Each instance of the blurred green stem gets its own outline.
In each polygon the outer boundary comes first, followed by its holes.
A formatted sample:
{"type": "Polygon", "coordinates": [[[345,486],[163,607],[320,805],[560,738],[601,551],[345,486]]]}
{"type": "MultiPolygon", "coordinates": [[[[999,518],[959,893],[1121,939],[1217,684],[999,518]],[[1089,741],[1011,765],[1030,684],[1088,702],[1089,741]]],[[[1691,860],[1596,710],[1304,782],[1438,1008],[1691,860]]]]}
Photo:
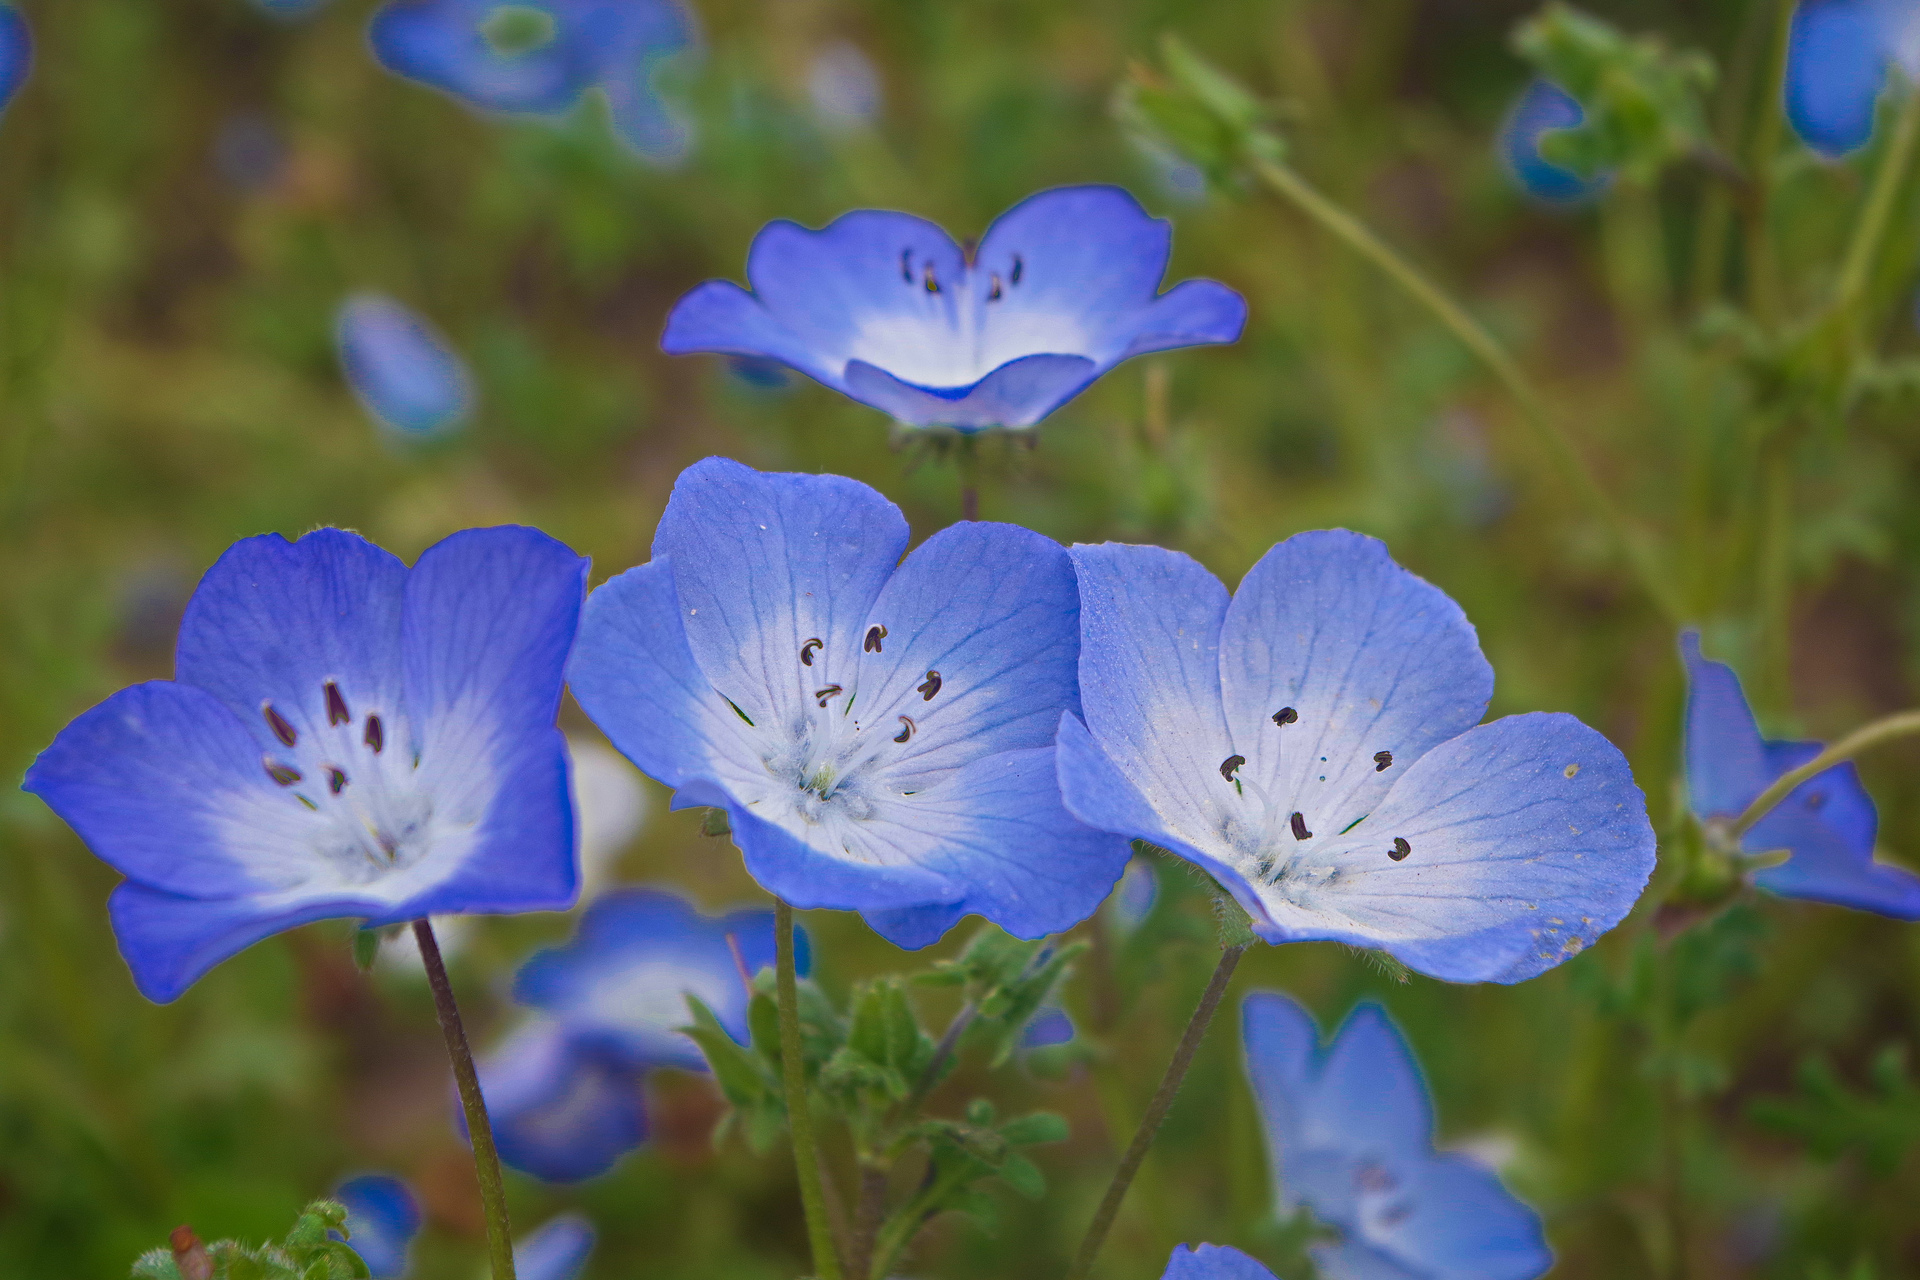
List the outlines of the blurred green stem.
{"type": "Polygon", "coordinates": [[[1126,1193],[1174,1099],[1246,947],[1239,945],[1225,947],[1213,974],[1187,1026],[1158,1089],[1150,1101],[1134,1137],[1113,1176],[1086,1235],[1067,1273],[1067,1280],[1082,1280],[1089,1272],[1114,1221],[1126,1193]]]}
{"type": "Polygon", "coordinates": [[[1866,725],[1826,749],[1805,764],[1784,774],[1756,798],[1731,826],[1728,833],[1736,839],[1748,831],[1776,805],[1802,783],[1837,764],[1850,759],[1877,745],[1905,736],[1920,734],[1920,710],[1897,713],[1866,725]]]}
{"type": "Polygon", "coordinates": [[[1774,28],[1768,59],[1770,70],[1766,91],[1760,103],[1748,165],[1752,185],[1743,206],[1749,306],[1757,320],[1769,331],[1779,322],[1781,308],[1777,266],[1769,233],[1775,159],[1779,152],[1784,124],[1784,98],[1786,71],[1791,48],[1791,24],[1796,0],[1774,0],[1774,28]]]}
{"type": "Polygon", "coordinates": [[[1833,304],[1835,311],[1848,319],[1866,294],[1874,261],[1886,233],[1896,199],[1910,168],[1916,140],[1920,135],[1920,87],[1909,86],[1904,103],[1851,240],[1836,289],[1833,304]]]}
{"type": "Polygon", "coordinates": [[[423,917],[412,922],[452,1065],[470,1139],[485,1216],[487,1242],[493,1280],[516,1280],[503,1178],[491,1127],[464,1027],[430,920],[423,917]]]}
{"type": "Polygon", "coordinates": [[[1763,463],[1763,527],[1760,559],[1759,600],[1762,623],[1762,684],[1765,699],[1777,706],[1784,703],[1790,683],[1791,629],[1793,478],[1788,440],[1778,438],[1769,443],[1763,463]]]}
{"type": "Polygon", "coordinates": [[[826,1213],[824,1185],[816,1146],[801,1039],[796,978],[793,909],[786,901],[776,899],[776,980],[782,1065],[792,1145],[815,1275],[820,1280],[841,1280],[841,1268],[826,1213]]]}
{"type": "Polygon", "coordinates": [[[1575,491],[1604,523],[1653,602],[1670,620],[1678,621],[1683,611],[1643,540],[1598,483],[1570,439],[1546,411],[1532,383],[1497,339],[1448,295],[1353,216],[1327,198],[1286,165],[1258,158],[1251,161],[1253,170],[1266,185],[1373,264],[1441,321],[1493,374],[1519,406],[1526,421],[1575,491]]]}

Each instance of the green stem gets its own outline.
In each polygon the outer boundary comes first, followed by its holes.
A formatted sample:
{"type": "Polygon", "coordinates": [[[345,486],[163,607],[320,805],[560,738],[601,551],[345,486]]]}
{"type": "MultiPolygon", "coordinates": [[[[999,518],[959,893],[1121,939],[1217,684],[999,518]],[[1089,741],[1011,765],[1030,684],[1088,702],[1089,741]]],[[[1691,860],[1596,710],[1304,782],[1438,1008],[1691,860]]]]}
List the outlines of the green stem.
{"type": "Polygon", "coordinates": [[[1777,438],[1770,443],[1763,465],[1763,522],[1759,588],[1763,635],[1762,690],[1767,701],[1778,704],[1785,700],[1790,682],[1792,571],[1792,517],[1793,479],[1787,439],[1777,438]]]}
{"type": "Polygon", "coordinates": [[[820,1280],[841,1280],[841,1269],[826,1211],[824,1187],[814,1133],[801,1040],[795,960],[793,909],[785,900],[776,900],[776,979],[782,1064],[792,1145],[815,1275],[820,1280]]]}
{"type": "Polygon", "coordinates": [[[1487,367],[1521,409],[1522,416],[1575,491],[1607,527],[1654,603],[1673,621],[1683,612],[1643,541],[1595,479],[1569,437],[1547,413],[1531,381],[1495,337],[1441,289],[1349,213],[1320,193],[1290,168],[1272,161],[1254,160],[1253,169],[1265,184],[1369,261],[1426,308],[1487,367]]]}
{"type": "Polygon", "coordinates": [[[1839,763],[1846,761],[1883,742],[1920,733],[1920,710],[1894,714],[1864,726],[1823,751],[1805,764],[1784,774],[1756,798],[1731,826],[1729,833],[1735,839],[1747,832],[1776,805],[1802,783],[1839,763]]]}
{"type": "Polygon", "coordinates": [[[1892,137],[1883,156],[1845,258],[1834,298],[1834,311],[1844,314],[1852,311],[1866,292],[1874,260],[1886,233],[1897,196],[1911,165],[1916,139],[1920,139],[1920,87],[1910,85],[1892,137]]]}
{"type": "Polygon", "coordinates": [[[1784,110],[1785,79],[1791,48],[1791,29],[1796,0],[1774,0],[1775,20],[1768,61],[1770,69],[1765,95],[1761,102],[1747,167],[1753,184],[1743,205],[1749,300],[1754,315],[1770,331],[1778,324],[1781,309],[1777,262],[1774,257],[1769,225],[1775,169],[1785,123],[1784,110]]]}
{"type": "Polygon", "coordinates": [[[1111,1228],[1126,1193],[1176,1095],[1238,963],[1247,948],[1243,945],[1225,947],[1215,970],[1187,1026],[1159,1086],[1147,1108],[1134,1137],[1115,1172],[1067,1274],[1068,1280],[1082,1280],[1088,1274],[1111,1228]]]}
{"type": "Polygon", "coordinates": [[[412,922],[452,1065],[470,1139],[486,1222],[486,1236],[493,1280],[515,1280],[515,1268],[503,1178],[492,1131],[467,1037],[438,945],[429,920],[423,917],[412,922]]]}

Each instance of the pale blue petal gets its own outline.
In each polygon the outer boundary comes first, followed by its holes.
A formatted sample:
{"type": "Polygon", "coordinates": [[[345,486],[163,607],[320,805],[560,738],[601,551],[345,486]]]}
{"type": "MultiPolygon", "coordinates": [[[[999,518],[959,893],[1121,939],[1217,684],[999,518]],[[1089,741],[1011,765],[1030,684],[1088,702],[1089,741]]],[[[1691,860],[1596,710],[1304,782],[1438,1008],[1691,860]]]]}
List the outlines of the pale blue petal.
{"type": "Polygon", "coordinates": [[[174,895],[127,880],[108,897],[109,915],[119,948],[142,995],[157,1003],[170,1003],[215,965],[269,936],[319,919],[365,916],[375,905],[342,900],[336,896],[296,899],[248,897],[207,900],[174,895]]]}
{"type": "Polygon", "coordinates": [[[472,379],[464,363],[445,338],[421,317],[388,297],[364,294],[346,300],[336,320],[336,344],[345,379],[367,413],[381,424],[395,431],[419,436],[447,430],[468,416],[475,400],[472,379]]]}
{"type": "Polygon", "coordinates": [[[1879,97],[1884,87],[1893,41],[1887,23],[1910,6],[1877,0],[1805,0],[1797,5],[1792,20],[1784,93],[1786,115],[1796,131],[1811,148],[1829,156],[1839,156],[1864,146],[1872,136],[1879,97]]]}
{"type": "Polygon", "coordinates": [[[23,14],[14,5],[0,3],[0,111],[3,111],[28,78],[32,66],[34,50],[32,34],[23,14]]]}
{"type": "Polygon", "coordinates": [[[1243,332],[1248,314],[1245,298],[1225,285],[1206,280],[1189,280],[1180,283],[1147,305],[1133,328],[1120,359],[1196,345],[1230,344],[1238,341],[1243,332]]]}
{"type": "Polygon", "coordinates": [[[578,1213],[568,1213],[550,1219],[534,1232],[515,1243],[514,1258],[517,1280],[576,1280],[583,1272],[596,1242],[596,1232],[588,1219],[578,1213]]]}
{"type": "Polygon", "coordinates": [[[1079,355],[1033,354],[1012,359],[973,383],[951,388],[915,385],[863,360],[848,361],[842,381],[844,392],[910,426],[950,426],[968,432],[999,426],[1030,427],[1091,383],[1103,371],[1091,360],[1079,355]]]}
{"type": "Polygon", "coordinates": [[[847,390],[842,376],[847,362],[836,344],[811,345],[783,324],[751,293],[730,281],[715,280],[702,283],[674,304],[661,340],[662,350],[669,354],[719,353],[772,360],[791,367],[836,390],[847,390]]]}
{"type": "Polygon", "coordinates": [[[442,89],[482,108],[507,112],[553,113],[570,108],[587,84],[585,52],[559,30],[566,17],[558,5],[533,4],[553,11],[557,37],[539,48],[512,55],[496,52],[481,27],[497,0],[391,0],[376,13],[368,29],[368,39],[378,62],[394,73],[442,89]]]}
{"type": "Polygon", "coordinates": [[[1235,1248],[1208,1244],[1194,1246],[1175,1246],[1161,1280],[1275,1280],[1274,1275],[1264,1264],[1235,1248]]]}
{"type": "Polygon", "coordinates": [[[1578,101],[1550,81],[1536,78],[1528,84],[1507,116],[1499,135],[1499,152],[1517,183],[1531,196],[1553,203],[1573,203],[1587,198],[1606,185],[1603,178],[1585,179],[1572,170],[1548,162],[1539,154],[1542,137],[1550,131],[1574,128],[1584,123],[1585,113],[1578,101]]]}
{"type": "MultiPolygon", "coordinates": [[[[1757,886],[1780,895],[1872,911],[1902,919],[1920,919],[1920,877],[1904,867],[1874,861],[1878,815],[1851,762],[1844,762],[1802,783],[1743,836],[1742,851],[1758,854],[1784,849],[1791,852],[1786,863],[1754,873],[1757,886]]],[[[1770,776],[1776,777],[1809,761],[1823,749],[1819,743],[1769,742],[1766,751],[1770,776]]]]}
{"type": "MultiPolygon", "coordinates": [[[[539,1018],[524,1025],[478,1062],[480,1082],[502,1162],[538,1178],[554,1182],[575,1182],[600,1174],[645,1140],[648,1130],[642,1075],[617,1062],[589,1042],[578,1039],[561,1023],[539,1018]]],[[[464,1136],[464,1119],[456,1115],[456,1122],[464,1136]]]]}
{"type": "Polygon", "coordinates": [[[1367,1222],[1366,1237],[1375,1250],[1406,1264],[1412,1273],[1438,1280],[1532,1280],[1551,1269],[1554,1257],[1546,1244],[1538,1215],[1508,1192],[1494,1173],[1465,1156],[1440,1152],[1409,1166],[1408,1185],[1367,1222]]]}
{"type": "Polygon", "coordinates": [[[1680,645],[1688,676],[1685,743],[1685,759],[1690,805],[1698,818],[1738,816],[1779,773],[1769,770],[1765,745],[1736,675],[1728,665],[1702,658],[1698,631],[1683,631],[1680,645]]]}
{"type": "Polygon", "coordinates": [[[933,840],[893,822],[863,835],[867,855],[883,853],[894,860],[887,862],[864,860],[815,847],[778,825],[763,820],[741,803],[728,803],[732,833],[749,872],[762,887],[799,909],[830,909],[881,912],[948,903],[957,904],[967,898],[968,886],[919,865],[918,857],[933,840]]]}
{"type": "Polygon", "coordinates": [[[400,1280],[408,1273],[410,1247],[422,1224],[421,1210],[409,1187],[399,1178],[386,1175],[364,1175],[342,1182],[332,1197],[348,1210],[347,1229],[350,1245],[367,1265],[373,1280],[400,1280]]]}

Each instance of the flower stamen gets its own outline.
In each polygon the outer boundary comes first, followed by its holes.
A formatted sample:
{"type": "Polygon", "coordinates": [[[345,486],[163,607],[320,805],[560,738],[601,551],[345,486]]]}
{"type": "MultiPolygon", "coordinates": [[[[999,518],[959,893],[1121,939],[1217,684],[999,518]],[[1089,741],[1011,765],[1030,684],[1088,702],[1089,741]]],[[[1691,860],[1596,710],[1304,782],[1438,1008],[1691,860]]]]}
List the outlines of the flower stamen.
{"type": "Polygon", "coordinates": [[[1291,814],[1290,821],[1291,832],[1297,841],[1304,841],[1312,838],[1313,833],[1307,828],[1303,813],[1296,811],[1291,814]]]}
{"type": "Polygon", "coordinates": [[[1388,853],[1389,858],[1396,862],[1404,860],[1412,851],[1410,843],[1402,837],[1395,837],[1392,848],[1388,853]]]}
{"type": "Polygon", "coordinates": [[[1272,719],[1275,724],[1282,727],[1288,724],[1297,722],[1299,718],[1296,708],[1288,706],[1273,714],[1272,719]]]}
{"type": "Polygon", "coordinates": [[[1391,752],[1384,750],[1376,753],[1373,757],[1377,772],[1383,772],[1393,765],[1393,756],[1391,752]]]}
{"type": "Polygon", "coordinates": [[[824,647],[821,638],[809,638],[801,647],[799,656],[801,664],[810,668],[813,664],[813,652],[824,647]]]}
{"type": "Polygon", "coordinates": [[[352,716],[336,682],[330,680],[325,682],[324,689],[329,726],[351,722],[352,716]]]}
{"type": "Polygon", "coordinates": [[[297,742],[297,731],[270,703],[263,703],[263,714],[274,734],[284,746],[293,747],[297,742]]]}
{"type": "Polygon", "coordinates": [[[882,642],[888,634],[887,628],[880,623],[869,627],[863,642],[863,652],[882,653],[882,642]]]}
{"type": "Polygon", "coordinates": [[[943,682],[940,673],[936,670],[929,669],[924,681],[915,688],[923,695],[923,701],[931,701],[940,690],[943,682]]]}

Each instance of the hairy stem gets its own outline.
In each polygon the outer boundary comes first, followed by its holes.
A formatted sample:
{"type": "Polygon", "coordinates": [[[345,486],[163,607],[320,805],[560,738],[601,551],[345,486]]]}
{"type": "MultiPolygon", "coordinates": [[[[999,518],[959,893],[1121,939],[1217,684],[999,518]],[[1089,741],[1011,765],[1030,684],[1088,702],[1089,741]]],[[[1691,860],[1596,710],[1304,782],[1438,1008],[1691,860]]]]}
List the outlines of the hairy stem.
{"type": "Polygon", "coordinates": [[[864,1280],[871,1270],[878,1235],[885,1218],[889,1176],[886,1166],[863,1158],[859,1170],[859,1193],[848,1260],[848,1273],[852,1280],[864,1280]]]}
{"type": "Polygon", "coordinates": [[[1175,1097],[1246,947],[1239,945],[1224,948],[1221,958],[1186,1028],[1159,1087],[1151,1099],[1133,1139],[1116,1170],[1085,1237],[1068,1272],[1068,1280],[1083,1280],[1090,1270],[1112,1226],[1123,1199],[1175,1097]]]}
{"type": "Polygon", "coordinates": [[[474,1157],[475,1166],[485,1217],[487,1242],[493,1280],[516,1280],[503,1178],[494,1139],[467,1037],[438,945],[429,920],[423,917],[412,922],[452,1065],[474,1157]]]}
{"type": "Polygon", "coordinates": [[[820,1280],[842,1280],[840,1264],[827,1216],[823,1181],[813,1128],[801,1041],[795,961],[793,910],[784,900],[776,900],[776,979],[782,1065],[791,1138],[815,1275],[820,1280]]]}
{"type": "Polygon", "coordinates": [[[1732,825],[1729,833],[1736,839],[1748,831],[1783,799],[1802,783],[1839,763],[1846,761],[1883,742],[1920,733],[1920,710],[1894,714],[1864,726],[1826,749],[1805,764],[1784,774],[1756,798],[1732,825]]]}

